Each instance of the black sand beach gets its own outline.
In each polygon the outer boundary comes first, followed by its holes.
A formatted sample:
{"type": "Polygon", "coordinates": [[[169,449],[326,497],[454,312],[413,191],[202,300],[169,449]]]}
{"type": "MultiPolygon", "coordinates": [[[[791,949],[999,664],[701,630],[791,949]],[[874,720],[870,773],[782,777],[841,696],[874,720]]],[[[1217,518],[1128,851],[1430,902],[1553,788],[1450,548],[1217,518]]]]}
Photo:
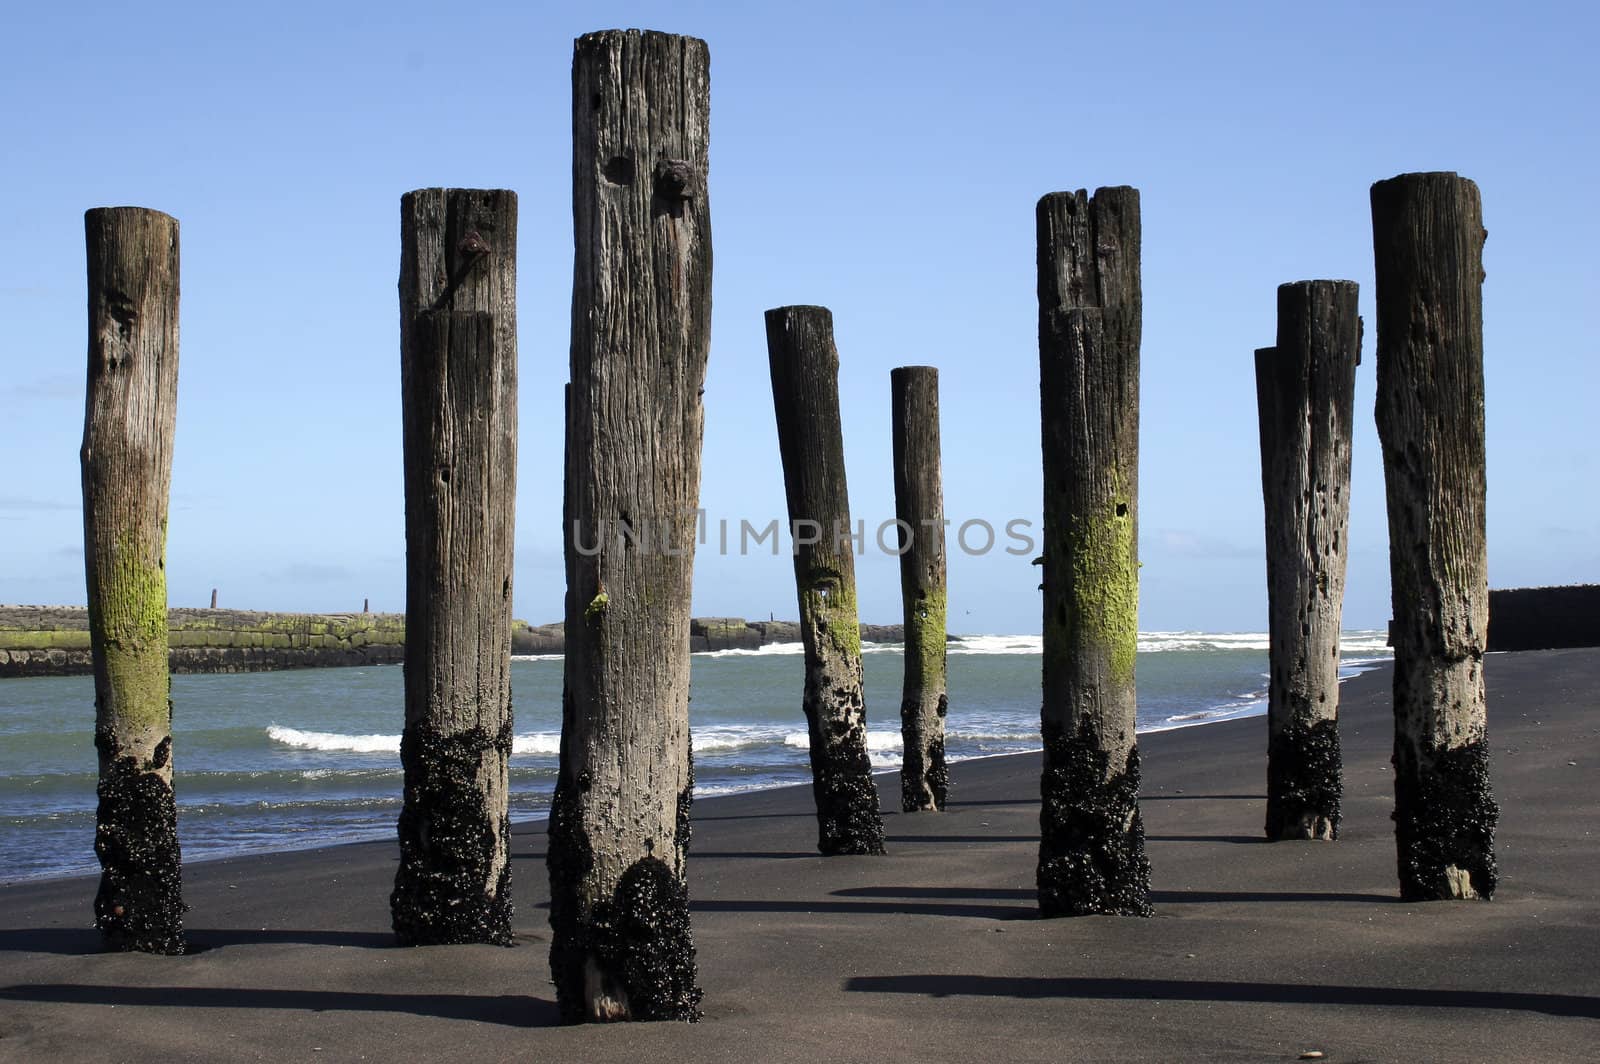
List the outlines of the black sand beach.
{"type": "MultiPolygon", "coordinates": [[[[1502,882],[1494,902],[1400,904],[1391,829],[1389,673],[1385,668],[1345,684],[1341,724],[1347,782],[1342,837],[1337,843],[1262,843],[1266,721],[1256,718],[1142,737],[1155,918],[1034,919],[1038,756],[1022,755],[954,765],[948,814],[886,815],[888,857],[818,858],[808,789],[790,789],[697,802],[690,878],[706,1018],[702,1023],[559,1028],[548,976],[543,822],[518,828],[514,886],[519,947],[393,947],[387,906],[397,848],[384,842],[196,864],[184,871],[192,956],[101,955],[91,925],[92,878],[0,887],[0,1058],[8,1060],[553,1060],[564,1061],[1293,1060],[1317,1050],[1329,1061],[1587,1060],[1600,1042],[1600,874],[1595,834],[1600,805],[1600,650],[1491,654],[1487,669],[1502,882]]],[[[886,811],[898,807],[894,775],[879,776],[886,811]]]]}

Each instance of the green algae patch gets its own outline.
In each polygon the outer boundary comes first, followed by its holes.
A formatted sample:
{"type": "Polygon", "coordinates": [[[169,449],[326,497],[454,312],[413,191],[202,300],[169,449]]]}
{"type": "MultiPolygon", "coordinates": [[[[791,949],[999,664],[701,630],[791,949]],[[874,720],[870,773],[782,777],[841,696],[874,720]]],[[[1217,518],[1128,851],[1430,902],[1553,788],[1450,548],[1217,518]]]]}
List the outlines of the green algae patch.
{"type": "Polygon", "coordinates": [[[215,611],[215,617],[202,610],[173,611],[172,646],[203,646],[229,649],[333,649],[404,644],[404,614],[310,614],[215,611]]]}
{"type": "Polygon", "coordinates": [[[101,707],[102,714],[111,714],[122,736],[139,729],[164,734],[170,726],[168,663],[168,617],[162,543],[155,546],[153,562],[146,557],[146,547],[125,535],[115,543],[110,571],[100,587],[90,615],[98,615],[99,644],[103,684],[97,684],[97,696],[112,703],[101,707]]]}
{"type": "Polygon", "coordinates": [[[947,643],[947,592],[940,589],[926,594],[908,597],[908,604],[905,614],[907,621],[904,636],[905,655],[908,669],[915,665],[924,677],[944,677],[947,643]]]}
{"type": "Polygon", "coordinates": [[[1072,578],[1068,617],[1065,622],[1070,645],[1098,650],[1104,656],[1112,683],[1127,684],[1134,681],[1137,644],[1138,583],[1134,519],[1124,491],[1118,484],[1109,500],[1093,513],[1072,518],[1065,537],[1072,578]]]}
{"type": "Polygon", "coordinates": [[[585,619],[592,622],[604,615],[609,603],[609,595],[604,591],[599,591],[585,608],[585,619]]]}
{"type": "Polygon", "coordinates": [[[849,659],[859,660],[861,653],[861,639],[855,587],[831,575],[827,578],[819,580],[806,590],[803,613],[814,618],[835,652],[849,659]]]}
{"type": "Polygon", "coordinates": [[[58,650],[88,649],[91,643],[89,631],[85,630],[16,630],[0,629],[0,647],[11,650],[58,650]]]}

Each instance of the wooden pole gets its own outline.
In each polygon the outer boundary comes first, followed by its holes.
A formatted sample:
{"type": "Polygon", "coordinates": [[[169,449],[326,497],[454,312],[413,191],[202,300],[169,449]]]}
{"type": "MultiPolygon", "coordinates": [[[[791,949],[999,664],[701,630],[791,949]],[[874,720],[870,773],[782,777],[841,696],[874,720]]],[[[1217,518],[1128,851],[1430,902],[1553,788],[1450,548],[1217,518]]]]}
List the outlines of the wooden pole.
{"type": "Polygon", "coordinates": [[[803,709],[807,721],[821,854],[883,854],[883,827],[867,747],[854,562],[837,385],[838,363],[830,312],[824,307],[792,306],[767,310],[765,317],[776,421],[794,549],[800,626],[805,658],[803,709]]]}
{"type": "Polygon", "coordinates": [[[1138,574],[1137,541],[1139,352],[1141,335],[1140,214],[1137,189],[1118,187],[1045,195],[1037,206],[1038,279],[1043,467],[1043,771],[1038,893],[1041,915],[1149,914],[1149,870],[1138,806],[1139,760],[1135,737],[1138,574]]]}
{"type": "Polygon", "coordinates": [[[941,477],[938,372],[935,367],[911,366],[891,370],[893,461],[897,519],[900,523],[900,563],[903,605],[905,661],[901,717],[903,760],[901,772],[902,808],[905,812],[945,809],[947,790],[944,737],[948,704],[946,662],[947,598],[944,516],[941,477]]]}
{"type": "Polygon", "coordinates": [[[589,34],[575,43],[573,82],[575,264],[565,492],[567,583],[565,681],[560,769],[550,817],[551,962],[560,1013],[566,1022],[699,1018],[686,877],[693,778],[688,716],[690,603],[703,426],[702,389],[709,351],[712,254],[708,199],[709,53],[703,40],[632,29],[589,34]]]}
{"type": "Polygon", "coordinates": [[[1302,281],[1278,287],[1277,347],[1257,350],[1255,357],[1265,522],[1269,620],[1268,786],[1265,831],[1267,839],[1336,839],[1339,825],[1342,778],[1337,718],[1341,618],[1347,555],[1354,380],[1362,346],[1357,284],[1349,281],[1302,281]]]}
{"type": "Polygon", "coordinates": [[[1396,831],[1401,898],[1407,900],[1492,897],[1497,877],[1492,838],[1499,813],[1490,787],[1483,660],[1487,626],[1484,397],[1481,284],[1484,231],[1478,186],[1452,173],[1421,173],[1378,182],[1371,187],[1377,306],[1377,424],[1383,451],[1390,539],[1394,666],[1396,831]]]}
{"type": "Polygon", "coordinates": [[[95,742],[99,768],[95,849],[103,871],[94,903],[96,922],[106,948],[167,954],[184,953],[181,859],[174,794],[165,552],[178,377],[179,235],[175,218],[139,207],[89,209],[85,215],[88,287],[88,357],[86,411],[81,457],[86,577],[96,704],[95,742]]]}
{"type": "Polygon", "coordinates": [[[402,257],[400,289],[407,568],[405,664],[404,805],[399,821],[400,860],[391,897],[392,924],[400,943],[411,945],[479,942],[512,945],[508,766],[513,730],[509,659],[516,475],[517,365],[515,306],[517,203],[512,191],[433,188],[410,192],[401,199],[402,257]]]}

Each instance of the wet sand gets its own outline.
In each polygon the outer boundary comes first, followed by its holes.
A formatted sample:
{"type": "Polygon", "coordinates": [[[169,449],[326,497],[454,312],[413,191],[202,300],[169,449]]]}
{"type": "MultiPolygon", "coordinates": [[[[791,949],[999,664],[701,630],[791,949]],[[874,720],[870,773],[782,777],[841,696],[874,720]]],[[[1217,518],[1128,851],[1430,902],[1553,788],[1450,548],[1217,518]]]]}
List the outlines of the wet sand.
{"type": "MultiPolygon", "coordinates": [[[[543,823],[517,827],[514,877],[518,947],[394,947],[387,910],[397,851],[392,841],[194,864],[184,871],[192,956],[101,955],[92,925],[93,878],[0,887],[0,1060],[445,1059],[588,1061],[1291,1060],[1316,1050],[1328,1061],[1586,1060],[1600,1042],[1600,777],[1600,649],[1490,655],[1490,743],[1502,816],[1498,844],[1502,881],[1494,902],[1399,903],[1391,827],[1389,670],[1383,669],[1345,684],[1341,717],[1347,789],[1340,842],[1264,844],[1265,719],[1256,718],[1141,737],[1154,918],[1035,919],[1038,755],[1018,755],[954,765],[949,813],[886,816],[888,857],[817,858],[809,789],[795,788],[697,802],[690,879],[706,1019],[701,1023],[559,1028],[548,975],[543,823]]],[[[894,775],[879,777],[886,811],[898,803],[894,775]]]]}

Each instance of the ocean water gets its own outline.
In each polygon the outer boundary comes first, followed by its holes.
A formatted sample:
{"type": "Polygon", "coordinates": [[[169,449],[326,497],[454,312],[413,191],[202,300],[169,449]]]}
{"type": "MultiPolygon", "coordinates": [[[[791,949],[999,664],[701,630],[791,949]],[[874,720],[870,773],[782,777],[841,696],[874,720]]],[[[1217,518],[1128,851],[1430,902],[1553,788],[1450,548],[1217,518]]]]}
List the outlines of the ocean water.
{"type": "MultiPolygon", "coordinates": [[[[400,734],[403,723],[403,680],[400,666],[221,675],[182,675],[173,677],[175,786],[184,859],[191,861],[247,852],[301,848],[392,835],[401,804],[400,734]]],[[[92,677],[0,679],[0,882],[97,870],[93,849],[96,771],[92,677]]],[[[699,797],[809,781],[807,737],[800,705],[804,664],[798,644],[692,655],[691,721],[699,797]]],[[[1141,732],[1198,725],[1266,712],[1267,635],[1152,631],[1140,635],[1137,675],[1141,732]]],[[[949,647],[948,757],[957,760],[1039,749],[1040,636],[969,636],[949,647]]],[[[511,773],[513,819],[538,818],[547,808],[557,769],[562,664],[559,657],[528,657],[512,662],[515,734],[511,773]]],[[[870,756],[877,770],[893,770],[900,764],[899,706],[904,656],[897,645],[866,645],[864,659],[870,756]]],[[[1382,631],[1345,632],[1342,663],[1347,675],[1388,656],[1382,631]]]]}

